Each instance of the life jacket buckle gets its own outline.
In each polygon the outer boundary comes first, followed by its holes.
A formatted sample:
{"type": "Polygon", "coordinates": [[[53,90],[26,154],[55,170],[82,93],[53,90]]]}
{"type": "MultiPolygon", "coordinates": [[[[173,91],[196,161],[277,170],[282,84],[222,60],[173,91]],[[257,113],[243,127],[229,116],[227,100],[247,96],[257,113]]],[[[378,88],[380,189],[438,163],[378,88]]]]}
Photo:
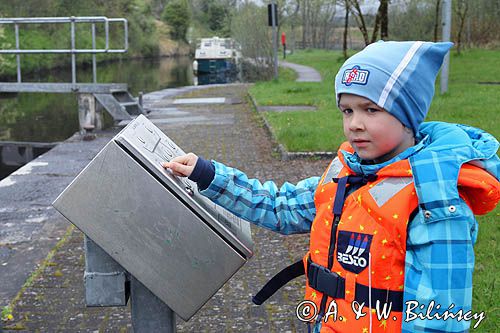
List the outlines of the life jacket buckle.
{"type": "Polygon", "coordinates": [[[307,274],[309,286],[316,290],[329,296],[335,298],[344,298],[345,294],[345,280],[336,273],[331,271],[327,268],[308,260],[308,274],[307,274]]]}

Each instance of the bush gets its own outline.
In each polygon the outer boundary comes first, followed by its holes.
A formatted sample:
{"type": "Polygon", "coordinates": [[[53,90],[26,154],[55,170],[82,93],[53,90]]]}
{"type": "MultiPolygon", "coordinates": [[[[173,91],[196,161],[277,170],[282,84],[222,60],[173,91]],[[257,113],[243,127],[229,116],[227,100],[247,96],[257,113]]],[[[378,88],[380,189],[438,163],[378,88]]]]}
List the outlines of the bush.
{"type": "Polygon", "coordinates": [[[190,13],[187,1],[185,0],[174,0],[167,5],[164,10],[162,14],[162,20],[170,26],[171,28],[170,34],[172,39],[186,41],[186,34],[190,24],[190,13]]]}

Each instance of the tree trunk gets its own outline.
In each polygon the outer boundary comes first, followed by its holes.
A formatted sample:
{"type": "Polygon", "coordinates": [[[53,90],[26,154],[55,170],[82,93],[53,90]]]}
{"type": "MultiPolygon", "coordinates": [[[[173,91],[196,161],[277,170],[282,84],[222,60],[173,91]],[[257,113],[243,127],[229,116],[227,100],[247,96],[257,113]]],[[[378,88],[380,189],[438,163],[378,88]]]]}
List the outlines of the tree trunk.
{"type": "Polygon", "coordinates": [[[457,13],[459,20],[459,28],[457,34],[457,54],[460,54],[461,50],[461,43],[462,35],[466,17],[467,17],[468,7],[468,0],[459,0],[457,3],[457,13]]]}
{"type": "Polygon", "coordinates": [[[294,12],[292,15],[291,34],[292,34],[291,47],[290,49],[292,54],[295,50],[295,24],[300,8],[300,1],[298,0],[296,3],[296,7],[294,12]]]}
{"type": "Polygon", "coordinates": [[[311,27],[310,31],[312,35],[312,47],[315,48],[319,48],[318,37],[318,20],[317,22],[318,16],[318,12],[315,7],[311,6],[310,5],[309,16],[309,20],[311,23],[311,27]]]}
{"type": "Polygon", "coordinates": [[[308,23],[306,10],[307,4],[307,0],[303,0],[302,5],[303,3],[302,10],[302,45],[304,49],[306,48],[307,34],[307,27],[308,23]]]}
{"type": "Polygon", "coordinates": [[[376,17],[375,18],[374,27],[372,35],[371,42],[372,43],[376,42],[380,24],[382,2],[381,2],[377,11],[376,17]]]}
{"type": "Polygon", "coordinates": [[[436,0],[435,14],[434,33],[434,42],[437,42],[438,40],[438,30],[440,18],[439,11],[440,13],[440,6],[441,0],[436,0]]]}
{"type": "Polygon", "coordinates": [[[334,40],[331,36],[335,36],[335,27],[334,23],[335,21],[336,9],[335,5],[328,7],[328,14],[326,17],[326,22],[325,22],[323,31],[324,49],[329,49],[329,47],[333,44],[334,40]]]}
{"type": "Polygon", "coordinates": [[[356,12],[355,13],[355,17],[356,21],[361,32],[366,46],[370,44],[370,40],[368,34],[365,21],[364,22],[364,17],[361,10],[360,5],[358,0],[348,0],[350,4],[350,7],[354,8],[356,12]]]}
{"type": "Polygon", "coordinates": [[[346,10],[345,17],[344,29],[343,40],[343,51],[344,59],[346,60],[348,59],[347,50],[347,37],[348,33],[349,17],[349,5],[347,0],[345,2],[345,12],[346,10]]]}
{"type": "Polygon", "coordinates": [[[380,0],[381,2],[380,6],[381,10],[380,11],[381,15],[380,20],[380,30],[381,38],[382,40],[387,39],[388,39],[388,6],[389,0],[380,0]]]}

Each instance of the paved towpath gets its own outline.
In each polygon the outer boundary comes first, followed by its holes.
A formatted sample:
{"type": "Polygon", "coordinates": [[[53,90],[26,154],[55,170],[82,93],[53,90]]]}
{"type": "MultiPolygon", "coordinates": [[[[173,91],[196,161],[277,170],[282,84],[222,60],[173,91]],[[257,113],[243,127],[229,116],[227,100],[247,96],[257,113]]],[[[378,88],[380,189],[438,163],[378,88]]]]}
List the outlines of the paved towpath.
{"type": "Polygon", "coordinates": [[[289,68],[295,71],[298,75],[297,79],[295,80],[298,82],[321,82],[322,80],[320,73],[318,71],[311,67],[297,64],[284,61],[279,61],[279,66],[289,68]]]}
{"type": "MultiPolygon", "coordinates": [[[[13,320],[5,323],[4,332],[132,332],[129,307],[115,308],[86,308],[84,304],[83,274],[84,266],[83,236],[59,215],[48,207],[55,197],[115,132],[111,131],[90,142],[84,142],[78,135],[61,147],[57,147],[39,159],[45,164],[34,169],[33,183],[23,190],[24,204],[14,198],[9,200],[8,210],[0,211],[5,220],[12,228],[21,219],[26,226],[24,239],[19,239],[16,246],[30,248],[39,255],[27,265],[32,267],[35,261],[45,257],[52,247],[51,257],[43,265],[32,281],[19,295],[12,312],[13,320]],[[40,237],[28,227],[41,222],[44,237],[40,237]],[[41,239],[52,239],[41,248],[37,242],[41,239]],[[19,216],[16,210],[23,209],[27,217],[19,216]],[[32,205],[24,208],[18,205],[25,205],[31,201],[32,205]],[[64,163],[64,153],[69,162],[64,163]],[[43,219],[35,218],[43,213],[43,219]]],[[[212,158],[236,167],[261,180],[273,180],[280,185],[285,181],[295,182],[306,177],[321,174],[328,164],[328,160],[303,160],[281,161],[272,156],[276,154],[258,115],[253,111],[247,98],[247,85],[230,85],[203,89],[163,90],[144,96],[145,106],[151,109],[150,118],[185,151],[193,151],[207,158],[212,158]],[[225,104],[175,104],[175,94],[184,93],[184,98],[213,97],[225,97],[225,104]]],[[[178,318],[177,332],[306,332],[305,326],[294,317],[295,307],[302,298],[304,278],[300,278],[279,292],[264,305],[259,307],[252,304],[251,298],[266,281],[282,268],[302,257],[307,247],[308,235],[281,236],[260,228],[252,227],[255,246],[255,255],[187,324],[178,318]]],[[[21,182],[21,174],[3,183],[2,191],[16,185],[11,182],[21,182]]],[[[6,267],[20,263],[6,256],[6,267]]],[[[0,284],[5,282],[5,276],[0,273],[0,284]]],[[[8,244],[4,244],[9,256],[8,244]]],[[[12,235],[19,234],[12,229],[12,235]]],[[[14,271],[10,276],[17,277],[14,271]]]]}

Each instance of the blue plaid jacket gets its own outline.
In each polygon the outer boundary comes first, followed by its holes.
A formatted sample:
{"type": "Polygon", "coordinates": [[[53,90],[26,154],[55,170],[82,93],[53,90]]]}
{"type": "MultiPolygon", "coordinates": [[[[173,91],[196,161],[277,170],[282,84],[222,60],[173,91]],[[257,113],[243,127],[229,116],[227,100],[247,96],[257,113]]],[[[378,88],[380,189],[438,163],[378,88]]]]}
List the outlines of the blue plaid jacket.
{"type": "MultiPolygon", "coordinates": [[[[425,308],[412,309],[412,314],[426,314],[429,304],[434,301],[434,309],[430,313],[441,313],[454,304],[449,312],[470,311],[472,300],[472,274],[474,267],[473,247],[477,236],[477,222],[469,207],[458,195],[457,185],[458,173],[462,164],[468,162],[478,165],[498,179],[500,172],[500,161],[496,153],[499,143],[494,137],[478,129],[466,126],[435,122],[423,123],[418,138],[420,142],[389,161],[375,165],[362,165],[357,155],[342,151],[350,168],[360,174],[375,173],[381,168],[402,159],[409,159],[413,171],[415,187],[419,198],[420,210],[408,227],[404,298],[404,302],[416,301],[425,308]],[[436,311],[437,303],[441,308],[436,311]]],[[[284,234],[303,233],[309,232],[316,213],[314,202],[314,194],[320,177],[312,177],[301,181],[295,185],[286,183],[279,189],[274,182],[269,181],[262,184],[257,179],[250,179],[240,171],[212,160],[215,170],[215,177],[208,187],[200,193],[242,218],[262,227],[284,234]]],[[[463,332],[469,329],[470,321],[449,318],[445,320],[416,319],[403,322],[402,332],[463,332]]],[[[405,317],[412,319],[413,315],[405,317]]]]}

